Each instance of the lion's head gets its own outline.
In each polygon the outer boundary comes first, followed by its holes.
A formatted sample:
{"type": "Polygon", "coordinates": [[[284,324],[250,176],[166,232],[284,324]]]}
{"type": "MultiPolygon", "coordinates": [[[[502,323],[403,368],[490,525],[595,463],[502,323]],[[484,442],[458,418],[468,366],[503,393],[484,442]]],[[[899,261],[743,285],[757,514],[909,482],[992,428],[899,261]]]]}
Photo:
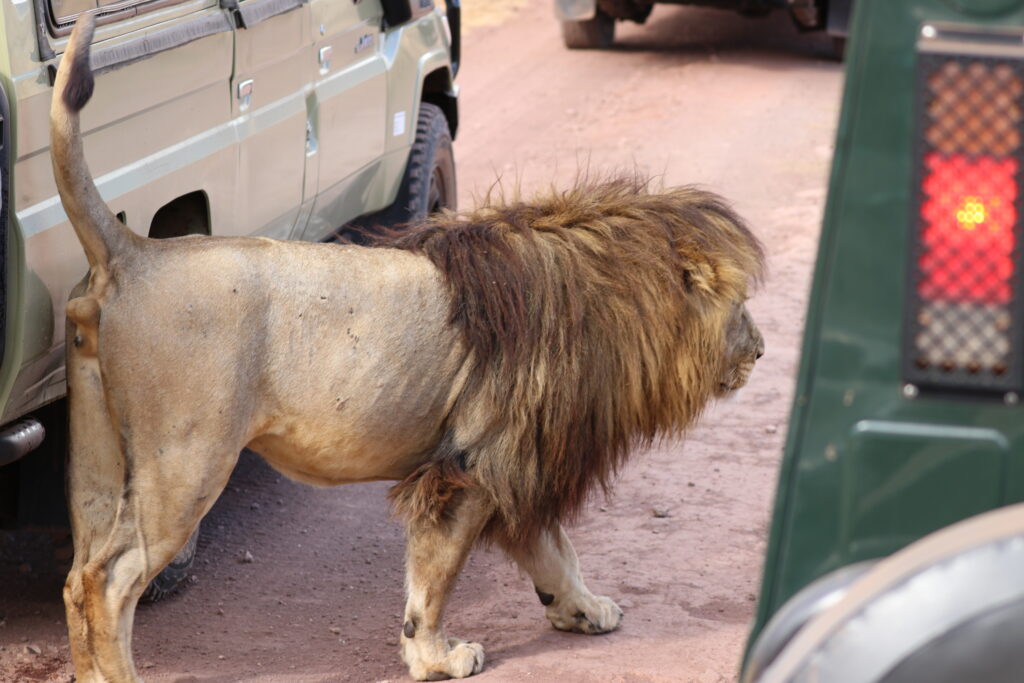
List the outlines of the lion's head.
{"type": "Polygon", "coordinates": [[[720,397],[742,388],[746,383],[754,367],[756,360],[762,356],[765,350],[763,337],[744,304],[735,304],[733,308],[726,327],[724,360],[721,378],[716,395],[720,397]]]}

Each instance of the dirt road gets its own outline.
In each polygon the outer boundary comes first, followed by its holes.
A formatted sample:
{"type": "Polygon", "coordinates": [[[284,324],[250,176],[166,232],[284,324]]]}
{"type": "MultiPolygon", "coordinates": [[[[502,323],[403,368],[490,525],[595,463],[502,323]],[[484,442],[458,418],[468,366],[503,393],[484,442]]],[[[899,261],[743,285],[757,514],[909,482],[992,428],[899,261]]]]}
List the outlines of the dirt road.
{"type": "MultiPolygon", "coordinates": [[[[528,581],[497,553],[477,550],[463,574],[448,612],[449,633],[483,642],[489,662],[479,681],[690,681],[705,683],[733,680],[754,607],[770,505],[798,354],[799,336],[823,201],[841,84],[841,68],[828,59],[828,38],[797,34],[783,15],[757,20],[706,10],[659,6],[646,27],[620,26],[618,49],[604,53],[564,51],[548,0],[520,0],[506,16],[481,22],[466,35],[462,74],[462,125],[456,145],[462,205],[468,206],[499,177],[528,189],[571,180],[581,165],[600,170],[635,168],[661,176],[666,184],[700,183],[731,198],[764,239],[770,254],[771,278],[749,305],[767,340],[767,352],[741,396],[712,410],[684,444],[668,444],[638,456],[622,475],[612,500],[596,502],[572,532],[590,587],[617,600],[627,615],[620,631],[600,638],[565,634],[550,629],[528,581]]],[[[185,593],[138,611],[135,630],[136,660],[149,681],[407,681],[396,651],[402,611],[403,533],[387,516],[385,483],[320,490],[289,482],[253,458],[247,458],[206,521],[193,583],[185,593]]],[[[0,681],[71,679],[60,594],[63,577],[44,538],[0,535],[0,681]]]]}

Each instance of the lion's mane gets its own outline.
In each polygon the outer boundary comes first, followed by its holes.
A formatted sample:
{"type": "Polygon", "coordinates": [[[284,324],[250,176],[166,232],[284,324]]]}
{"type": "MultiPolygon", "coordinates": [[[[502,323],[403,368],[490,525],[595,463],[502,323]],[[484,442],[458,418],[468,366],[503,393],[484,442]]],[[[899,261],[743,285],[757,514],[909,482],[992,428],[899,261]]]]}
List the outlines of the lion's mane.
{"type": "Polygon", "coordinates": [[[447,501],[465,486],[483,486],[495,501],[498,513],[487,531],[502,534],[504,543],[528,545],[537,532],[576,514],[594,488],[605,489],[631,449],[651,443],[658,435],[679,435],[694,422],[719,385],[725,361],[725,328],[734,307],[763,273],[763,249],[746,225],[719,196],[690,186],[652,193],[641,177],[580,182],[571,189],[524,201],[489,201],[471,213],[443,213],[389,245],[426,255],[442,273],[450,294],[451,323],[460,330],[471,358],[468,380],[448,420],[448,432],[429,462],[393,488],[391,498],[399,515],[441,518],[447,501]]]}

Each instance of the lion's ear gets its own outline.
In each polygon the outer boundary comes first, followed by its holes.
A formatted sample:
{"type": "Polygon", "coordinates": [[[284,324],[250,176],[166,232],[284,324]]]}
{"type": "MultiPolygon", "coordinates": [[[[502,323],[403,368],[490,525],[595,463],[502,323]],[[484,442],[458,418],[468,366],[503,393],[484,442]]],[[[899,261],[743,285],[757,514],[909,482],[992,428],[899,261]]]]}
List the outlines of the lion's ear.
{"type": "Polygon", "coordinates": [[[715,294],[717,287],[719,278],[713,266],[707,262],[691,262],[684,267],[683,272],[683,282],[688,291],[711,295],[715,294]]]}

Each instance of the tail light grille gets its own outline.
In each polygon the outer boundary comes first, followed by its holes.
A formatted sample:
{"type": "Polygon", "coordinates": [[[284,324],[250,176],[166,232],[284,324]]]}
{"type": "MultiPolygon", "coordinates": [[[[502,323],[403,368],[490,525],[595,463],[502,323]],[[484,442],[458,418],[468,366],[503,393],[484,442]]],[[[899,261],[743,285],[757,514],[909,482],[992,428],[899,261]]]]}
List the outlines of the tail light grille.
{"type": "Polygon", "coordinates": [[[905,380],[924,388],[1002,392],[1021,390],[1021,322],[1018,314],[1021,202],[1018,190],[1022,167],[1021,123],[1024,106],[1024,72],[1018,60],[968,54],[928,52],[919,55],[917,96],[916,199],[911,231],[909,304],[906,328],[905,380]]]}

